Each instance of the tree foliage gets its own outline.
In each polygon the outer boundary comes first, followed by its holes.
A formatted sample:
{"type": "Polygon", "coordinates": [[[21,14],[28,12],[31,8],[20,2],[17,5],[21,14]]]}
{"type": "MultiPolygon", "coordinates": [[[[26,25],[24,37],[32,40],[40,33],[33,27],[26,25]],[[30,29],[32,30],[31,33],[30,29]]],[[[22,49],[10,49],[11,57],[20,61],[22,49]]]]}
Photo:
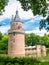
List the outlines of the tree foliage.
{"type": "Polygon", "coordinates": [[[5,11],[4,9],[7,4],[8,0],[0,0],[0,16],[4,10],[5,11]]]}
{"type": "Polygon", "coordinates": [[[41,42],[41,44],[47,46],[45,47],[49,47],[49,39],[48,35],[44,34],[44,35],[41,39],[42,44],[41,42]]]}
{"type": "Polygon", "coordinates": [[[21,4],[23,9],[26,11],[29,11],[27,10],[31,9],[34,15],[40,14],[38,15],[42,14],[44,17],[46,15],[47,5],[46,0],[17,0],[20,1],[21,4]]]}
{"type": "Polygon", "coordinates": [[[39,24],[39,29],[42,30],[40,29],[45,28],[48,32],[49,30],[49,15],[46,19],[42,19],[39,24]]]}
{"type": "Polygon", "coordinates": [[[2,35],[1,31],[0,33],[0,53],[7,53],[8,47],[8,35],[6,34],[2,35]]]}
{"type": "MultiPolygon", "coordinates": [[[[39,65],[40,62],[42,62],[36,58],[30,57],[32,58],[28,57],[13,57],[15,58],[10,57],[6,56],[8,57],[2,56],[0,56],[0,65],[39,65]]],[[[40,64],[41,65],[43,63],[40,64]]],[[[45,63],[44,65],[46,65],[45,63]]]]}
{"type": "Polygon", "coordinates": [[[32,34],[27,34],[25,35],[26,39],[25,37],[26,41],[25,42],[26,46],[30,46],[39,45],[46,45],[44,46],[49,47],[49,35],[44,34],[44,36],[35,35],[34,33],[30,33],[32,34]]]}

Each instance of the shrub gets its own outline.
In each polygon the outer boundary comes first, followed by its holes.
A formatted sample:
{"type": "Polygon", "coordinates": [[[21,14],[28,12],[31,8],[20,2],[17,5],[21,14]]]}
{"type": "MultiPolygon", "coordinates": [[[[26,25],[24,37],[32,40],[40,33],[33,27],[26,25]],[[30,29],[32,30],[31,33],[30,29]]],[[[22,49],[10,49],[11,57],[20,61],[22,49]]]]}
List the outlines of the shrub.
{"type": "Polygon", "coordinates": [[[7,54],[7,51],[5,50],[0,50],[0,54],[7,54]]]}
{"type": "Polygon", "coordinates": [[[49,48],[46,48],[47,53],[49,53],[49,48]]]}
{"type": "Polygon", "coordinates": [[[1,57],[0,55],[0,65],[49,65],[49,62],[45,63],[47,62],[41,62],[37,59],[35,58],[33,58],[29,57],[31,58],[27,57],[19,58],[18,57],[12,58],[7,56],[5,57],[1,57]]]}

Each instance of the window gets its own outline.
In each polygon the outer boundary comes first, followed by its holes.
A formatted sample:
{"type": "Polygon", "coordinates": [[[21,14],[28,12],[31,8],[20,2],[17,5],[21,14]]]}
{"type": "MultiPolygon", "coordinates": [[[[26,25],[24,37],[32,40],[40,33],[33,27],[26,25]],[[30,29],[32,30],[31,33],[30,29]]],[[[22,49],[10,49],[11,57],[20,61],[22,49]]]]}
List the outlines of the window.
{"type": "Polygon", "coordinates": [[[21,29],[22,27],[23,26],[18,26],[18,29],[21,29]]]}
{"type": "Polygon", "coordinates": [[[15,24],[18,25],[18,23],[15,24]]]}
{"type": "Polygon", "coordinates": [[[15,32],[13,32],[14,37],[15,36],[15,32]]]}
{"type": "Polygon", "coordinates": [[[18,26],[18,29],[20,29],[20,26],[18,26]]]}

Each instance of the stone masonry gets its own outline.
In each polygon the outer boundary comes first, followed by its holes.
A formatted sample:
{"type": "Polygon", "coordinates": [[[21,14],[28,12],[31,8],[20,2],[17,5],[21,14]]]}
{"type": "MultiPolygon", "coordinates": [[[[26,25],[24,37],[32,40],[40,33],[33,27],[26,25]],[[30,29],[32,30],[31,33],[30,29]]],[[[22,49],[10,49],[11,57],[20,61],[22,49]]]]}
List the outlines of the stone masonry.
{"type": "Polygon", "coordinates": [[[18,15],[18,11],[16,11],[16,15],[15,16],[13,20],[12,18],[11,28],[8,32],[9,37],[8,42],[8,54],[12,56],[25,56],[25,34],[23,33],[25,33],[22,27],[23,25],[20,21],[20,19],[18,15]]]}

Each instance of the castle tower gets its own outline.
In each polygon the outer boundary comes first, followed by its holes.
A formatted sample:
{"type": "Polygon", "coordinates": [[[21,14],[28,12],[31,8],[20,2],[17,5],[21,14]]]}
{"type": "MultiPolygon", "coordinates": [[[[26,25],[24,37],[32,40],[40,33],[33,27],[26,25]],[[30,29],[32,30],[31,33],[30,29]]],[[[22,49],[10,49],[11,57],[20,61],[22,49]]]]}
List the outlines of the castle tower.
{"type": "Polygon", "coordinates": [[[25,33],[22,27],[23,25],[20,21],[20,19],[18,15],[18,11],[16,11],[16,14],[14,18],[12,17],[11,29],[8,31],[9,38],[8,41],[8,53],[9,55],[18,56],[25,56],[25,33]]]}

